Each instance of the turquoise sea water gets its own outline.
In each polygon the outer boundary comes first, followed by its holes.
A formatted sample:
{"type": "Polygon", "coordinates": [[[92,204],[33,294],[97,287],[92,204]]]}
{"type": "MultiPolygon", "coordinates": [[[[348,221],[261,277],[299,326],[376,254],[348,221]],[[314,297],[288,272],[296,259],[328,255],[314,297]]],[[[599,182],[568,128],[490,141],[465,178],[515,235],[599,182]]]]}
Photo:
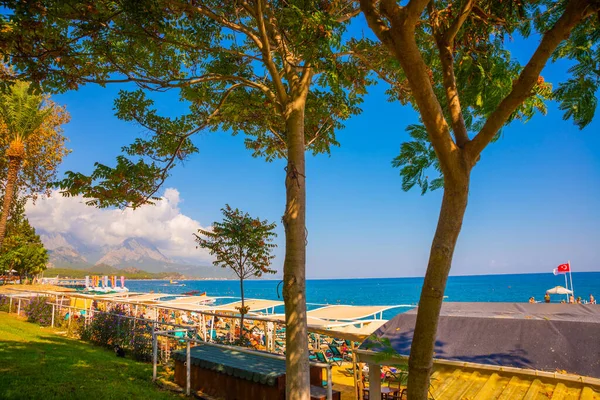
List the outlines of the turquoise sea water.
{"type": "MultiPolygon", "coordinates": [[[[307,280],[307,300],[310,304],[309,308],[315,308],[320,304],[385,305],[416,305],[420,294],[423,278],[379,278],[369,279],[307,280]]],[[[537,301],[542,300],[546,290],[558,285],[564,286],[564,276],[555,276],[551,273],[537,274],[458,276],[450,277],[446,290],[447,301],[490,302],[526,302],[533,295],[537,301]]],[[[168,281],[140,281],[128,280],[125,285],[132,291],[147,292],[151,291],[177,294],[193,290],[206,291],[209,296],[240,297],[239,282],[234,280],[222,281],[190,280],[179,282],[187,286],[171,286],[168,281]]],[[[587,300],[590,293],[600,300],[600,272],[572,273],[575,295],[587,300]]],[[[280,280],[256,280],[244,282],[246,298],[260,298],[277,300],[281,293],[281,285],[277,291],[280,280]]],[[[405,307],[384,312],[384,317],[389,319],[398,313],[411,308],[405,307]]],[[[552,295],[552,302],[560,302],[565,296],[552,295]]],[[[232,301],[235,299],[221,299],[220,303],[232,301]]]]}

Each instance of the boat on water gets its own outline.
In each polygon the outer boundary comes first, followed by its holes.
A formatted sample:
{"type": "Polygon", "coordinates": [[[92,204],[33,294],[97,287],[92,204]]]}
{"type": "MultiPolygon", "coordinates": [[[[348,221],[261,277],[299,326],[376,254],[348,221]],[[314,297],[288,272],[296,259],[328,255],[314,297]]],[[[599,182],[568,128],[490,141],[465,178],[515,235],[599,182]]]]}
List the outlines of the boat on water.
{"type": "Polygon", "coordinates": [[[182,294],[188,296],[206,296],[207,292],[206,291],[202,292],[201,292],[198,290],[191,290],[193,291],[189,291],[182,294]]]}

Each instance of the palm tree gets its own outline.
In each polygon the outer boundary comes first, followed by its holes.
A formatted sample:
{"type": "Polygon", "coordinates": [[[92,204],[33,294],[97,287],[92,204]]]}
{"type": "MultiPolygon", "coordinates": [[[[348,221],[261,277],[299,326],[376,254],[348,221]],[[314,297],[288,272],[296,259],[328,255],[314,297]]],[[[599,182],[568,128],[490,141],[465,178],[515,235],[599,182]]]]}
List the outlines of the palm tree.
{"type": "Polygon", "coordinates": [[[29,136],[41,126],[45,118],[53,111],[48,108],[43,108],[44,100],[43,95],[30,89],[30,83],[19,81],[6,88],[0,95],[0,123],[5,124],[5,131],[10,141],[6,154],[9,160],[7,177],[4,194],[4,202],[0,219],[0,249],[5,237],[8,218],[15,191],[15,186],[21,166],[26,154],[26,142],[29,136]]]}

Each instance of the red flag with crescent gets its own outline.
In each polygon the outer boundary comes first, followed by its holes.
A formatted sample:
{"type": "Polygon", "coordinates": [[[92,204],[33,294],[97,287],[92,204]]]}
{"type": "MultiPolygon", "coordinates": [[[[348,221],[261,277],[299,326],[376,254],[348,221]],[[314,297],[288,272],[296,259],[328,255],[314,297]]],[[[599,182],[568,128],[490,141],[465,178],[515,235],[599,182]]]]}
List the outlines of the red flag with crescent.
{"type": "Polygon", "coordinates": [[[560,274],[565,274],[570,272],[570,264],[568,263],[564,264],[559,265],[554,271],[553,271],[555,275],[560,274]]]}

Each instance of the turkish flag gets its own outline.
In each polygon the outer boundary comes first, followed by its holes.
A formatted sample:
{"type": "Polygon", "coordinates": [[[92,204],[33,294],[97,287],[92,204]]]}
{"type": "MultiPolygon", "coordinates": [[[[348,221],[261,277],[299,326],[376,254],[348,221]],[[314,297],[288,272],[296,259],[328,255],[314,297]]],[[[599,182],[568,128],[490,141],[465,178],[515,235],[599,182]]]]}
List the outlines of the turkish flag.
{"type": "Polygon", "coordinates": [[[560,274],[564,274],[570,272],[570,265],[568,262],[567,264],[563,264],[559,265],[555,270],[554,268],[554,273],[555,275],[560,274]]]}

